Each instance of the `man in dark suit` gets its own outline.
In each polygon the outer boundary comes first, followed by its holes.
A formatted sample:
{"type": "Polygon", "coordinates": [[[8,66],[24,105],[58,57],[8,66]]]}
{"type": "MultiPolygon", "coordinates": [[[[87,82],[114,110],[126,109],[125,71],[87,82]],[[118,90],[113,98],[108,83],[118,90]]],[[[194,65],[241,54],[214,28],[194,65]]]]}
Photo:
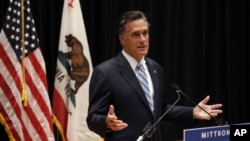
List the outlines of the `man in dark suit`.
{"type": "MultiPolygon", "coordinates": [[[[169,105],[163,103],[163,69],[158,63],[151,59],[146,57],[149,47],[149,24],[144,14],[139,11],[130,11],[121,16],[119,27],[119,39],[123,49],[117,56],[96,66],[94,70],[91,78],[89,94],[89,107],[87,119],[88,128],[103,137],[107,141],[136,141],[139,136],[143,134],[143,129],[148,122],[154,123],[165,111],[169,105]],[[137,64],[142,64],[145,77],[141,85],[139,70],[137,68],[137,64]]],[[[193,124],[193,119],[210,120],[211,116],[202,111],[199,107],[192,107],[174,106],[163,119],[182,125],[193,124]]],[[[208,96],[198,104],[200,106],[208,111],[212,116],[216,116],[222,112],[221,108],[222,104],[206,105],[209,100],[209,96],[208,96]]],[[[160,129],[157,126],[152,137],[144,140],[151,141],[161,141],[160,129]]]]}

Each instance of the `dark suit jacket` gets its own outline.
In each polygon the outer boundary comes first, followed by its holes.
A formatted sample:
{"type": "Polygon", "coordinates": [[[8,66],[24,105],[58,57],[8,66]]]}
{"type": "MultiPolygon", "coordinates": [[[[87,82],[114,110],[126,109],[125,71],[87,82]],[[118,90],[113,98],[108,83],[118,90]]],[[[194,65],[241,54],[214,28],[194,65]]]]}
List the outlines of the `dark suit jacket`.
{"type": "MultiPolygon", "coordinates": [[[[154,113],[152,113],[149,106],[146,98],[138,80],[134,72],[125,57],[124,57],[121,52],[118,56],[100,64],[101,65],[96,66],[93,72],[91,79],[89,93],[89,107],[87,119],[87,122],[89,129],[100,135],[108,141],[135,141],[143,132],[145,125],[149,122],[153,123],[161,116],[164,111],[162,109],[163,105],[163,71],[161,66],[157,63],[151,59],[145,58],[152,79],[154,90],[154,113]],[[117,117],[127,123],[128,127],[121,131],[114,131],[110,133],[107,133],[106,130],[105,120],[109,107],[112,103],[115,109],[115,113],[117,117]]],[[[170,121],[177,122],[181,124],[192,123],[192,108],[176,106],[165,116],[170,121]]],[[[161,141],[160,129],[158,127],[150,140],[153,141],[161,141]]]]}

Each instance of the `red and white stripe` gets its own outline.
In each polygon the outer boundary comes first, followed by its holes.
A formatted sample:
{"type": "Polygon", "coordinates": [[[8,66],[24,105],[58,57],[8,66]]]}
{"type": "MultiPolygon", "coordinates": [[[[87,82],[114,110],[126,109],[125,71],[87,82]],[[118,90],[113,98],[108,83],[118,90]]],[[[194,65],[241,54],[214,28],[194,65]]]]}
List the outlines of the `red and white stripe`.
{"type": "Polygon", "coordinates": [[[41,52],[40,48],[38,48],[28,55],[25,59],[25,76],[28,104],[27,106],[24,106],[21,99],[22,93],[22,71],[21,64],[18,59],[13,49],[9,43],[3,29],[0,35],[0,99],[0,112],[3,116],[5,120],[7,126],[15,140],[22,141],[53,141],[54,137],[52,125],[52,114],[51,107],[48,94],[45,65],[41,52]]]}

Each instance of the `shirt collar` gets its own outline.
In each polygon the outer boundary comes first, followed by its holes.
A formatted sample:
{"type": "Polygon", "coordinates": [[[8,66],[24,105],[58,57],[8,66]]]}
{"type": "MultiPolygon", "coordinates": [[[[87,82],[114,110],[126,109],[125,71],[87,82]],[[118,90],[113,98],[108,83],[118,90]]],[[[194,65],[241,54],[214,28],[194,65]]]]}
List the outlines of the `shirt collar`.
{"type": "Polygon", "coordinates": [[[144,58],[144,56],[138,63],[137,61],[136,59],[131,56],[123,50],[122,49],[122,53],[129,63],[131,67],[131,69],[132,67],[134,71],[135,71],[137,64],[140,63],[142,63],[145,69],[146,67],[146,62],[144,58]]]}

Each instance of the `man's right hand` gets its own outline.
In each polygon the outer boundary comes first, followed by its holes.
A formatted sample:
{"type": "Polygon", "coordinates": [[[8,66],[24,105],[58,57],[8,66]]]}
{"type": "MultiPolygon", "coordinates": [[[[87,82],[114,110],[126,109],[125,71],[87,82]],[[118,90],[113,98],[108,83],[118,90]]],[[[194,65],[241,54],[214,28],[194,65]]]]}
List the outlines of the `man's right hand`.
{"type": "Polygon", "coordinates": [[[114,106],[112,105],[110,105],[106,120],[106,122],[107,128],[113,131],[118,131],[123,129],[127,127],[129,125],[121,120],[119,120],[115,114],[114,110],[114,106]]]}

